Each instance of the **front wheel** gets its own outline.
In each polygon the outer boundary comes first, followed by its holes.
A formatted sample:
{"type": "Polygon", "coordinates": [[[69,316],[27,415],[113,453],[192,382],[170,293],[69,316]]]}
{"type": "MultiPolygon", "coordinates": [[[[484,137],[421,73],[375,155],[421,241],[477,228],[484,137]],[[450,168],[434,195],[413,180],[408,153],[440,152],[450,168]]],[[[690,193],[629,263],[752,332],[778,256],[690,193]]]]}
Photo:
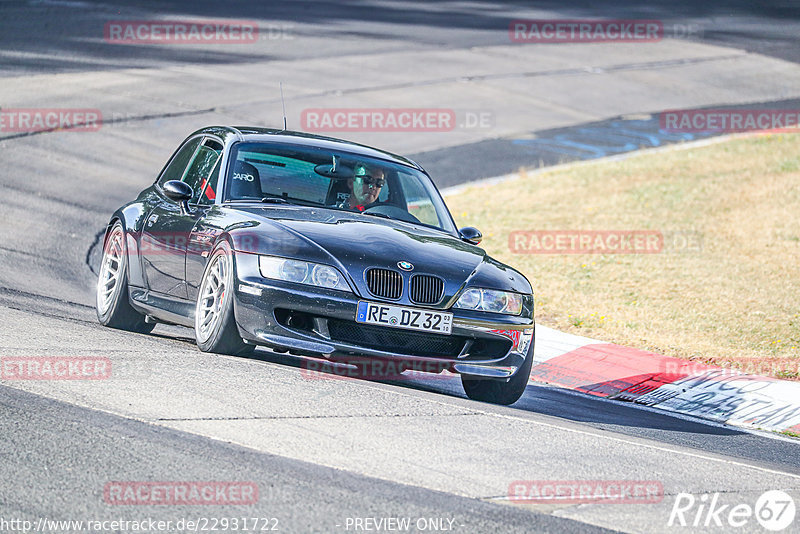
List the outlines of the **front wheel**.
{"type": "Polygon", "coordinates": [[[465,375],[461,376],[462,385],[468,397],[473,400],[495,404],[508,405],[513,404],[523,395],[529,379],[533,361],[533,340],[531,343],[524,364],[516,372],[509,381],[476,378],[465,375]]]}
{"type": "Polygon", "coordinates": [[[132,308],[129,299],[127,265],[128,257],[125,239],[125,233],[121,223],[117,221],[112,228],[105,241],[102,261],[100,269],[96,291],[96,311],[99,322],[105,326],[118,329],[141,333],[150,333],[156,325],[145,322],[145,317],[132,308]]]}
{"type": "Polygon", "coordinates": [[[236,325],[233,307],[234,293],[234,267],[233,252],[227,241],[222,241],[211,254],[200,285],[195,312],[195,334],[198,347],[205,352],[234,355],[249,355],[255,350],[252,346],[245,344],[239,333],[236,325]]]}

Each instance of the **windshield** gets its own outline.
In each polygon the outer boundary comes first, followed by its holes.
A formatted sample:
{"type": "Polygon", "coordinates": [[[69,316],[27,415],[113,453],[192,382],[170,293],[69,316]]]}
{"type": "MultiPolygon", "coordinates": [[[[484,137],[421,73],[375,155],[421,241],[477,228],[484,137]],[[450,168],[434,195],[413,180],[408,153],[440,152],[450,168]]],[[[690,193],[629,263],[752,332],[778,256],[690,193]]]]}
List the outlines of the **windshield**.
{"type": "Polygon", "coordinates": [[[444,202],[426,175],[414,169],[389,162],[326,149],[265,143],[237,143],[232,149],[225,198],[231,201],[252,200],[279,203],[290,203],[357,212],[429,226],[451,232],[455,230],[444,202]]]}

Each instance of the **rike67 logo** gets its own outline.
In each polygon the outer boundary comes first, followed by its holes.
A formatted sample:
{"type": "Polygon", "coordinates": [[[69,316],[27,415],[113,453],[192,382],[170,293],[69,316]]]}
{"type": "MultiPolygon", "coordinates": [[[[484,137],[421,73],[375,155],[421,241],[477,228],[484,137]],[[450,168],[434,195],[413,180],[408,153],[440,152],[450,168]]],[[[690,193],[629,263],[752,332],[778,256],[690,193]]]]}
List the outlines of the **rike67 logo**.
{"type": "Polygon", "coordinates": [[[668,526],[689,527],[723,528],[727,531],[734,529],[743,529],[740,531],[753,531],[753,518],[766,530],[776,532],[784,530],[793,523],[796,513],[795,501],[785,491],[771,490],[762,494],[756,501],[754,507],[746,503],[736,503],[724,502],[719,493],[703,494],[698,497],[688,493],[678,493],[668,520],[668,526]]]}

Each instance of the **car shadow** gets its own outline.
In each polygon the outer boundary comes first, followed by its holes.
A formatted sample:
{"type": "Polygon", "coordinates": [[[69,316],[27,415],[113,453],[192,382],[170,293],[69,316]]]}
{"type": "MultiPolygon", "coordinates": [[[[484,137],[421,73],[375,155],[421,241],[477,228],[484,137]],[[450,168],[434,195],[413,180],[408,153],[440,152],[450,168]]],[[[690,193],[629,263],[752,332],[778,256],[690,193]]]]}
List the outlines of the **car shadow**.
{"type": "MultiPolygon", "coordinates": [[[[517,402],[503,409],[548,416],[579,423],[617,430],[626,428],[635,429],[638,435],[643,430],[691,435],[734,436],[749,434],[744,431],[651,409],[630,402],[610,399],[532,381],[527,386],[524,394],[517,402]]],[[[457,398],[466,399],[459,376],[447,373],[422,373],[397,375],[390,377],[365,375],[351,365],[331,362],[324,359],[275,352],[264,347],[258,347],[254,353],[241,358],[266,362],[294,368],[314,379],[349,380],[383,384],[457,398]]],[[[184,335],[182,327],[175,327],[165,332],[153,332],[151,336],[194,345],[194,340],[184,335]]],[[[594,383],[575,386],[591,390],[594,383]]],[[[472,401],[476,403],[476,407],[493,405],[472,401]]]]}
{"type": "MultiPolygon", "coordinates": [[[[328,362],[327,360],[274,352],[261,346],[251,355],[240,358],[252,361],[259,361],[296,369],[301,373],[313,373],[313,379],[350,380],[356,383],[369,383],[390,385],[412,391],[424,392],[469,402],[476,412],[497,413],[507,415],[517,415],[524,419],[536,415],[534,421],[541,422],[541,415],[552,419],[555,426],[561,421],[579,424],[615,436],[624,436],[693,449],[701,453],[715,453],[761,463],[769,463],[782,469],[791,468],[792,472],[796,471],[797,443],[784,440],[775,440],[760,434],[644,407],[633,403],[603,398],[541,383],[529,383],[522,397],[511,406],[500,406],[467,400],[459,376],[446,373],[437,375],[421,373],[414,376],[388,380],[375,377],[359,377],[352,366],[328,362]]],[[[161,337],[194,344],[192,340],[172,335],[161,337]]]]}
{"type": "MultiPolygon", "coordinates": [[[[602,398],[540,383],[529,383],[523,396],[507,409],[544,415],[581,423],[606,426],[635,428],[687,434],[718,435],[740,435],[746,433],[737,429],[714,425],[648,409],[626,402],[602,398]]],[[[403,376],[388,378],[360,375],[352,365],[334,363],[323,360],[274,352],[261,348],[248,358],[296,368],[307,373],[314,373],[316,378],[328,377],[335,380],[351,380],[385,384],[459,398],[466,398],[459,376],[448,374],[418,373],[412,376],[403,376]]],[[[476,406],[488,406],[476,401],[476,406]]]]}

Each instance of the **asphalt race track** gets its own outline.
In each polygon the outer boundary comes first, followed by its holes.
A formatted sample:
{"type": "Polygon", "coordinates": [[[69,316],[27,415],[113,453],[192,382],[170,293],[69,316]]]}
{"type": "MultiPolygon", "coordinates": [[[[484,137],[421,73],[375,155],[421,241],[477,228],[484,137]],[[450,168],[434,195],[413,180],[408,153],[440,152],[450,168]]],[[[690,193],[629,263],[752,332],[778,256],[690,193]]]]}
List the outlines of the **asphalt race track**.
{"type": "MultiPolygon", "coordinates": [[[[765,7],[745,2],[577,3],[479,2],[190,2],[49,0],[0,1],[0,108],[89,108],[102,110],[104,125],[95,132],[12,132],[0,128],[0,356],[108,357],[114,371],[110,379],[93,381],[0,381],[0,532],[22,531],[4,520],[168,520],[245,517],[274,518],[281,532],[338,532],[378,530],[366,519],[410,518],[412,530],[470,532],[729,532],[731,525],[668,526],[671,511],[680,492],[752,507],[766,490],[783,490],[800,502],[800,451],[796,440],[681,418],[533,383],[511,408],[468,401],[455,376],[386,383],[304,374],[301,358],[259,350],[253,359],[201,354],[188,330],[160,325],[148,336],[101,328],[93,311],[97,242],[112,211],[150,184],[171,153],[190,131],[209,124],[282,125],[279,82],[283,82],[289,129],[302,129],[302,110],[317,108],[451,107],[460,125],[449,132],[352,132],[333,134],[415,157],[442,187],[506,173],[519,167],[597,157],[685,139],[653,136],[659,110],[729,106],[791,106],[800,99],[800,8],[788,2],[765,7]],[[104,42],[103,25],[112,20],[220,18],[257,20],[264,31],[257,42],[241,45],[123,45],[104,42]],[[507,24],[515,18],[656,18],[673,32],[659,43],[511,44],[507,24]],[[115,481],[241,481],[259,487],[255,505],[130,506],[109,504],[103,488],[115,481]],[[510,484],[517,481],[657,481],[665,489],[662,501],[648,504],[512,504],[508,498],[510,484]],[[634,142],[612,141],[615,128],[643,132],[634,142]],[[475,116],[489,117],[487,123],[467,124],[475,116]]],[[[739,532],[764,531],[754,517],[739,532]]],[[[50,527],[51,532],[82,531],[74,527],[50,527]]],[[[800,531],[798,519],[785,532],[800,531]]]]}

